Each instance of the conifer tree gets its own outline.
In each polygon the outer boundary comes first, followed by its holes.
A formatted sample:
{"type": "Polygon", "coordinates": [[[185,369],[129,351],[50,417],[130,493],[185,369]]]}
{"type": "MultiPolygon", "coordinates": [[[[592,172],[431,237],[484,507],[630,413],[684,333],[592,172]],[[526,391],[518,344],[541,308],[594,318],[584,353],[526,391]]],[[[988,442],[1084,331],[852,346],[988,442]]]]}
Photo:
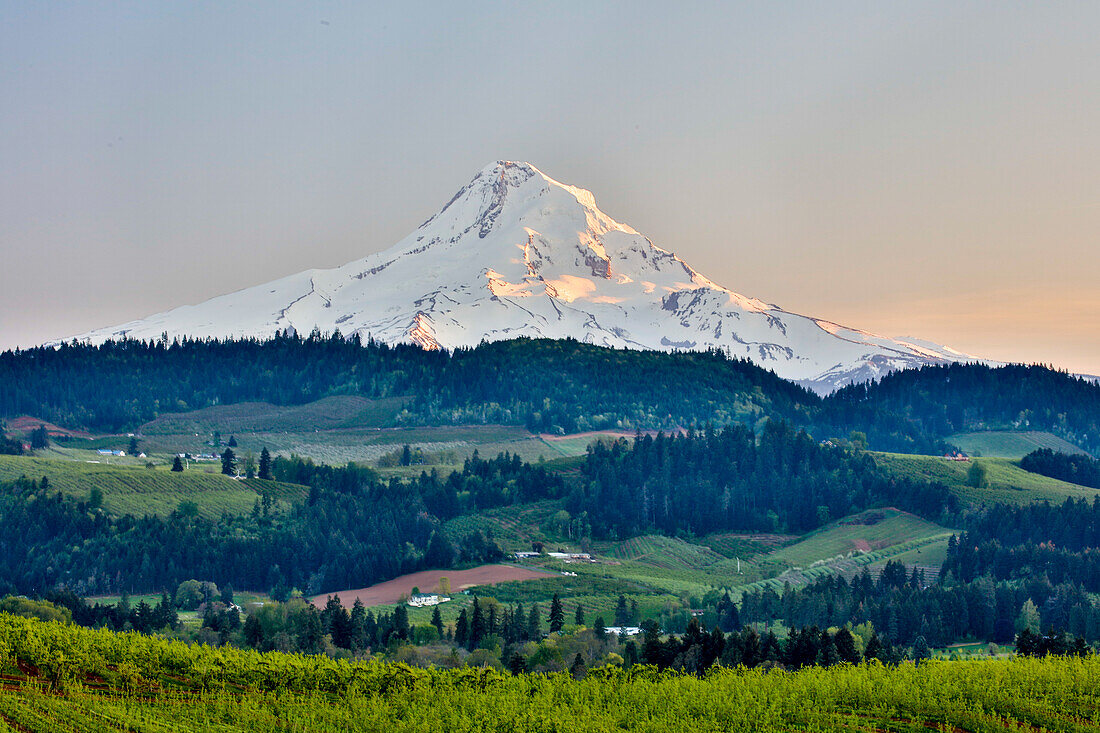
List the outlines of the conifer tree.
{"type": "Polygon", "coordinates": [[[742,664],[749,667],[755,667],[762,661],[761,646],[759,634],[754,629],[748,628],[742,636],[742,664]]]}
{"type": "Polygon", "coordinates": [[[373,646],[379,644],[378,633],[378,624],[373,612],[368,610],[365,617],[364,624],[364,644],[367,646],[373,646]]]}
{"type": "Polygon", "coordinates": [[[154,624],[156,629],[170,628],[174,630],[178,625],[178,615],[176,609],[167,592],[163,592],[160,600],[158,604],[154,609],[154,624]]]}
{"type": "Polygon", "coordinates": [[[631,641],[627,641],[624,647],[624,668],[629,668],[638,663],[638,651],[636,643],[632,640],[631,641]]]}
{"type": "Polygon", "coordinates": [[[855,639],[852,633],[846,627],[840,629],[834,637],[834,641],[837,653],[841,661],[853,664],[858,664],[860,660],[860,655],[856,647],[855,639]]]}
{"type": "Polygon", "coordinates": [[[45,425],[41,425],[31,433],[30,445],[32,449],[43,449],[49,447],[49,436],[45,425]]]}
{"type": "Polygon", "coordinates": [[[408,640],[410,628],[407,609],[404,604],[399,604],[395,609],[393,616],[394,631],[398,638],[402,640],[408,640]]]}
{"type": "Polygon", "coordinates": [[[864,660],[877,659],[881,661],[885,650],[877,632],[873,632],[867,643],[864,653],[864,660]]]}
{"type": "Polygon", "coordinates": [[[584,612],[583,605],[578,603],[576,607],[574,618],[574,622],[576,625],[583,626],[585,622],[584,612]]]}
{"type": "Polygon", "coordinates": [[[516,653],[512,653],[509,658],[507,667],[512,673],[514,675],[522,674],[528,671],[526,658],[522,654],[516,653]]]}
{"type": "Polygon", "coordinates": [[[455,553],[453,545],[446,537],[442,530],[436,530],[432,535],[425,556],[425,562],[429,567],[438,568],[446,568],[454,564],[455,553]]]}
{"type": "Polygon", "coordinates": [[[620,627],[630,625],[630,614],[625,596],[620,594],[618,598],[615,613],[615,625],[620,627]]]}
{"type": "Polygon", "coordinates": [[[469,640],[469,623],[466,609],[462,609],[456,621],[454,635],[454,642],[460,646],[465,646],[469,640]]]}
{"type": "Polygon", "coordinates": [[[243,632],[243,639],[248,646],[254,649],[263,650],[264,644],[264,634],[262,626],[255,614],[249,614],[244,623],[243,632]]]}
{"type": "Polygon", "coordinates": [[[832,636],[829,635],[828,631],[822,631],[817,659],[817,664],[821,666],[831,666],[836,664],[841,661],[837,647],[832,636]]]}
{"type": "Polygon", "coordinates": [[[597,616],[594,623],[594,633],[597,639],[601,641],[605,640],[606,636],[606,628],[604,620],[602,616],[597,616]]]}
{"type": "Polygon", "coordinates": [[[506,633],[507,639],[512,642],[517,642],[527,639],[527,617],[521,602],[515,608],[511,609],[508,619],[509,623],[506,633]]]}
{"type": "Polygon", "coordinates": [[[335,646],[347,649],[351,649],[352,645],[352,624],[347,610],[341,607],[332,620],[331,629],[332,641],[335,646]]]}
{"type": "Polygon", "coordinates": [[[562,605],[558,594],[555,593],[552,598],[551,604],[548,616],[549,627],[550,633],[560,632],[564,624],[564,615],[562,605]]]}
{"type": "Polygon", "coordinates": [[[541,613],[538,604],[533,604],[529,613],[528,622],[528,638],[532,640],[538,640],[541,636],[541,613]]]}
{"type": "Polygon", "coordinates": [[[763,662],[775,662],[779,660],[781,655],[781,648],[779,640],[774,631],[769,630],[762,639],[760,655],[763,662]]]}
{"type": "Polygon", "coordinates": [[[499,630],[499,621],[497,611],[497,606],[494,604],[489,606],[488,612],[486,615],[486,635],[490,635],[497,634],[499,630]]]}
{"type": "Polygon", "coordinates": [[[486,634],[487,629],[485,616],[479,600],[475,595],[471,610],[470,623],[470,637],[468,643],[468,649],[474,650],[486,634]]]}
{"type": "Polygon", "coordinates": [[[912,652],[912,656],[916,664],[918,665],[923,661],[931,657],[931,651],[924,636],[916,636],[912,652]]]}
{"type": "Polygon", "coordinates": [[[174,472],[184,472],[184,467],[181,458],[177,454],[174,458],[171,470],[174,472]]]}
{"type": "Polygon", "coordinates": [[[350,614],[351,636],[351,649],[354,651],[363,651],[368,644],[366,622],[366,611],[361,599],[357,598],[350,614]]]}
{"type": "Polygon", "coordinates": [[[570,667],[570,675],[576,680],[580,680],[585,677],[587,670],[584,660],[580,652],[578,652],[575,657],[570,667]]]}
{"type": "Polygon", "coordinates": [[[222,467],[221,472],[226,475],[232,476],[236,476],[236,458],[232,449],[227,447],[221,457],[221,461],[222,467]]]}
{"type": "Polygon", "coordinates": [[[440,639],[444,639],[444,629],[439,607],[438,605],[434,607],[431,621],[431,625],[436,628],[440,639]]]}
{"type": "Polygon", "coordinates": [[[299,646],[301,650],[306,653],[319,653],[322,649],[323,632],[321,624],[320,615],[314,606],[308,606],[304,627],[299,637],[299,646]]]}
{"type": "Polygon", "coordinates": [[[322,627],[323,633],[331,634],[333,621],[339,611],[343,609],[342,603],[338,595],[333,594],[327,597],[325,608],[320,613],[320,620],[322,627]]]}
{"type": "Polygon", "coordinates": [[[258,478],[264,480],[272,480],[271,465],[271,456],[266,446],[262,448],[260,456],[257,475],[258,478]]]}

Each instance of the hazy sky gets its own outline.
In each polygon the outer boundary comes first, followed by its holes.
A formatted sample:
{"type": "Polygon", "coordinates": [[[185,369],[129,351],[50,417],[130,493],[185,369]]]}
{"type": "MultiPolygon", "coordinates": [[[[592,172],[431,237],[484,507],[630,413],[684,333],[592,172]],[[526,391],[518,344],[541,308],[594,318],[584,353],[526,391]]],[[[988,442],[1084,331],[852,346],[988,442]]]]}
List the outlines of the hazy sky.
{"type": "Polygon", "coordinates": [[[720,284],[786,308],[892,336],[918,336],[989,358],[1041,362],[1100,375],[1100,3],[593,3],[163,3],[144,0],[131,3],[0,3],[0,348],[30,344],[132,319],[314,267],[336,266],[390,246],[442,206],[483,165],[497,159],[528,160],[558,180],[592,189],[602,210],[639,230],[720,284]]]}

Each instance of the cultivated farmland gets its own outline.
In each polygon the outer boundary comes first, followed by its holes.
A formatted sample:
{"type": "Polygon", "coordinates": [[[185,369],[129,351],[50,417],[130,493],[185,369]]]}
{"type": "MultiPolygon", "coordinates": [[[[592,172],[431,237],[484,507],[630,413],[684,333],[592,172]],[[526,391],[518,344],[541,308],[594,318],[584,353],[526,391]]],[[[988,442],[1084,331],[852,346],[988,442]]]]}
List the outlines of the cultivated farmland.
{"type": "Polygon", "coordinates": [[[262,490],[266,489],[279,501],[287,503],[300,500],[309,492],[305,487],[273,481],[237,480],[219,474],[193,470],[175,473],[166,470],[19,456],[0,456],[0,481],[10,481],[23,476],[40,481],[43,476],[47,477],[52,489],[82,500],[88,500],[93,489],[99,489],[103,496],[103,508],[112,513],[140,516],[148,514],[165,516],[176,510],[183,501],[195,502],[200,515],[215,518],[224,514],[243,514],[252,510],[262,490]]]}

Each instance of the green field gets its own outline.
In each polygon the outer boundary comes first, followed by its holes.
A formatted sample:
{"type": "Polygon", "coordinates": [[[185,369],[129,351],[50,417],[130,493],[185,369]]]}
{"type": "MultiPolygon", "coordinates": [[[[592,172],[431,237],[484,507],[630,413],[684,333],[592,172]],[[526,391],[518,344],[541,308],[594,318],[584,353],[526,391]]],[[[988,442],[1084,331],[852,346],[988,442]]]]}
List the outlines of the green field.
{"type": "MultiPolygon", "coordinates": [[[[239,445],[234,451],[240,456],[258,455],[265,446],[274,455],[297,455],[332,465],[341,465],[350,461],[374,464],[384,455],[399,450],[406,444],[435,456],[451,455],[447,461],[401,469],[385,469],[386,474],[436,469],[447,473],[476,450],[483,456],[492,456],[505,451],[516,454],[526,461],[536,461],[542,456],[552,458],[559,455],[522,427],[494,425],[416,427],[332,426],[334,421],[321,421],[318,428],[295,425],[296,415],[286,415],[293,408],[280,408],[276,416],[287,420],[284,428],[274,428],[267,412],[263,421],[250,422],[240,405],[204,409],[203,420],[187,423],[196,430],[175,432],[182,426],[166,417],[142,427],[142,450],[169,453],[184,452],[199,453],[220,452],[223,448],[210,445],[214,430],[220,432],[223,442],[232,434],[239,445]],[[207,411],[221,410],[212,416],[207,411]]],[[[270,407],[253,403],[255,409],[270,407]]]]}
{"type": "MultiPolygon", "coordinates": [[[[484,457],[506,451],[518,455],[526,461],[583,455],[588,445],[601,435],[589,435],[545,440],[518,426],[491,425],[400,427],[399,415],[407,399],[399,397],[375,400],[354,396],[333,396],[302,405],[281,406],[257,402],[215,406],[190,412],[166,414],[140,427],[143,449],[167,452],[209,452],[216,449],[209,444],[214,431],[225,439],[232,435],[237,439],[239,455],[256,454],[265,446],[275,455],[297,455],[336,465],[350,461],[375,463],[382,456],[407,444],[431,454],[452,454],[459,464],[476,450],[484,457]]],[[[455,461],[444,461],[426,465],[383,469],[384,474],[404,476],[435,468],[443,472],[453,470],[455,461]]]]}
{"type": "Polygon", "coordinates": [[[744,559],[770,553],[783,546],[798,540],[797,536],[793,535],[764,534],[756,533],[737,533],[727,532],[708,535],[699,542],[727,558],[737,558],[744,559]]]}
{"type": "Polygon", "coordinates": [[[1025,503],[1046,500],[1058,503],[1068,497],[1093,499],[1100,491],[1032,473],[1021,469],[1016,462],[1005,458],[982,458],[972,459],[985,465],[988,471],[989,487],[980,489],[969,486],[966,477],[971,464],[967,462],[951,461],[941,457],[904,454],[874,453],[876,463],[895,475],[935,480],[943,483],[962,499],[978,503],[987,502],[1025,503]]]}
{"type": "Polygon", "coordinates": [[[979,432],[961,433],[948,436],[945,440],[974,456],[997,457],[1018,459],[1040,448],[1048,448],[1055,451],[1070,454],[1087,454],[1082,449],[1048,432],[1030,431],[983,431],[979,432]]]}
{"type": "Polygon", "coordinates": [[[606,441],[614,441],[625,437],[628,441],[633,438],[619,431],[604,431],[565,437],[550,437],[540,438],[542,443],[548,448],[548,455],[557,455],[571,457],[585,455],[589,446],[594,442],[599,440],[606,441]]]}
{"type": "Polygon", "coordinates": [[[211,518],[220,517],[223,513],[242,514],[251,511],[260,495],[260,487],[267,487],[280,502],[287,503],[303,499],[308,491],[305,487],[272,481],[236,480],[217,473],[207,473],[194,469],[178,474],[162,468],[150,468],[33,457],[0,455],[0,481],[9,481],[25,476],[39,481],[45,475],[53,489],[86,501],[95,487],[102,491],[104,508],[111,513],[141,515],[152,514],[165,516],[176,510],[182,501],[192,501],[198,506],[199,514],[211,518]]]}
{"type": "MultiPolygon", "coordinates": [[[[898,561],[908,566],[915,566],[923,568],[929,581],[938,573],[947,557],[948,540],[950,536],[941,536],[934,541],[916,546],[894,555],[888,559],[898,561]]],[[[885,564],[886,560],[876,563],[871,563],[870,568],[880,567],[885,564]]]]}
{"type": "Polygon", "coordinates": [[[486,510],[477,514],[464,515],[447,521],[443,527],[456,542],[469,533],[479,530],[494,540],[507,552],[531,550],[533,542],[544,542],[547,551],[579,551],[579,547],[563,533],[554,519],[563,509],[565,500],[547,500],[486,510]]]}
{"type": "Polygon", "coordinates": [[[90,630],[3,615],[0,620],[0,731],[27,733],[102,731],[259,731],[282,730],[319,731],[715,731],[863,730],[884,731],[1100,731],[1100,661],[1097,657],[930,662],[920,664],[812,667],[793,672],[718,668],[701,677],[639,667],[623,671],[597,647],[590,650],[587,674],[579,681],[563,673],[514,676],[489,669],[418,669],[401,664],[341,660],[185,644],[139,635],[90,630]]]}
{"type": "Polygon", "coordinates": [[[208,434],[218,430],[227,435],[231,433],[280,432],[300,432],[346,428],[382,428],[396,425],[396,417],[406,400],[400,397],[372,400],[356,396],[331,396],[307,404],[282,406],[259,402],[251,402],[215,406],[188,412],[166,414],[142,426],[141,434],[148,435],[208,434]]]}
{"type": "MultiPolygon", "coordinates": [[[[612,612],[619,592],[638,601],[641,607],[659,612],[667,603],[677,607],[717,589],[729,589],[735,596],[743,590],[769,587],[780,591],[786,583],[798,586],[830,574],[852,575],[866,567],[874,573],[889,560],[897,559],[909,566],[922,568],[927,576],[937,574],[944,559],[951,530],[893,508],[867,511],[838,521],[802,537],[760,534],[721,534],[690,541],[658,535],[643,535],[619,541],[596,541],[589,548],[597,559],[596,563],[566,563],[545,557],[523,563],[558,572],[577,572],[588,590],[572,589],[568,596],[593,611],[612,612]]],[[[559,500],[507,507],[451,520],[444,526],[455,540],[476,529],[492,536],[506,551],[529,550],[533,541],[543,542],[546,550],[580,551],[584,549],[561,532],[555,521],[565,503],[559,500]]],[[[515,584],[513,600],[544,603],[555,593],[582,581],[571,579],[515,584]]]]}
{"type": "Polygon", "coordinates": [[[770,554],[768,559],[804,567],[825,559],[854,554],[865,554],[916,540],[948,536],[952,531],[908,513],[892,508],[872,510],[843,519],[806,535],[797,542],[770,554]]]}

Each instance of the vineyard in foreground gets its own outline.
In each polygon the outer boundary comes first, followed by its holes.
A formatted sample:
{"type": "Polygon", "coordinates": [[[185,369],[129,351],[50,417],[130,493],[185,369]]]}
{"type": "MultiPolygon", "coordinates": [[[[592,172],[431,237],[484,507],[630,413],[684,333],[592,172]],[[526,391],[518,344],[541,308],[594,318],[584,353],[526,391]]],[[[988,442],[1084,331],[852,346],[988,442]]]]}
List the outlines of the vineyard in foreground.
{"type": "Polygon", "coordinates": [[[581,681],[564,674],[514,676],[485,669],[425,670],[396,665],[187,645],[134,634],[117,634],[0,615],[0,731],[381,730],[655,731],[672,730],[931,730],[999,731],[1019,729],[1062,731],[1100,730],[1100,660],[1058,658],[963,662],[927,662],[921,665],[808,668],[795,672],[719,668],[703,677],[657,672],[647,667],[593,669],[581,681]]]}

